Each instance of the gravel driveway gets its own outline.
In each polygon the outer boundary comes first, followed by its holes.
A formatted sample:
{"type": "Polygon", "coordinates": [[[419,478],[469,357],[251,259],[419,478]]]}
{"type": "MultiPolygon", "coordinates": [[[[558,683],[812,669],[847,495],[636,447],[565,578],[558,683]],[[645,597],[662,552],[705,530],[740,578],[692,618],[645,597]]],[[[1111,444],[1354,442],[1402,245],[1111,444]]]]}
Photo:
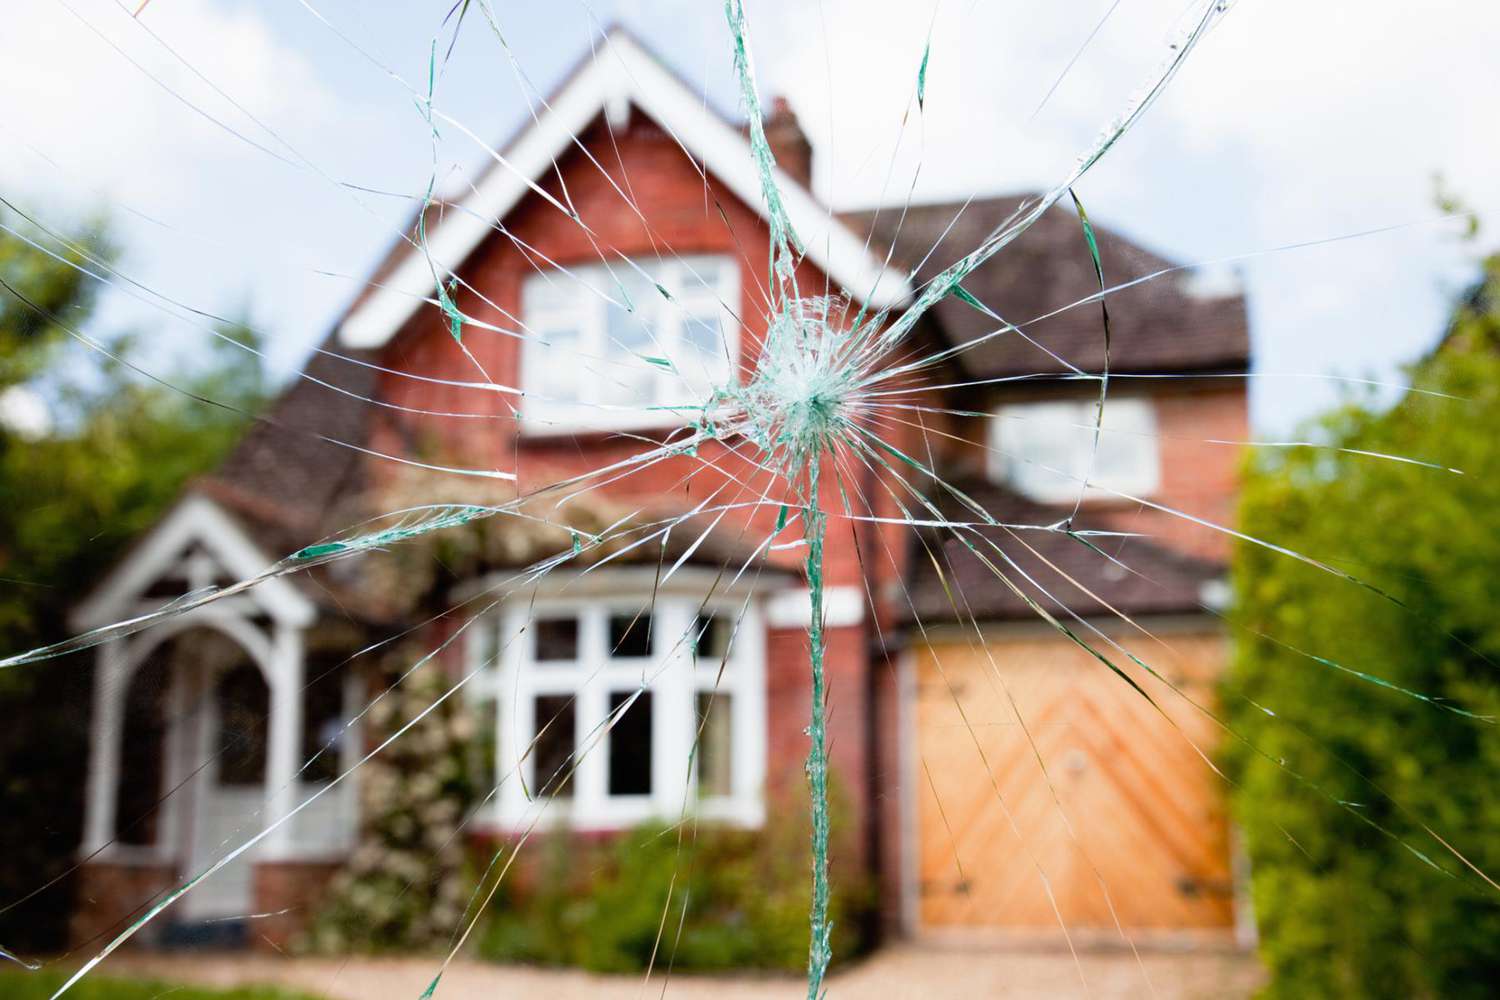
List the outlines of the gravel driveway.
{"type": "MultiPolygon", "coordinates": [[[[1080,963],[1089,988],[1081,986],[1078,967],[1067,953],[942,948],[909,944],[888,948],[830,978],[830,997],[932,1000],[948,997],[1102,998],[1157,997],[1161,1000],[1231,1000],[1248,997],[1260,979],[1254,959],[1239,953],[1144,953],[1139,964],[1128,952],[1084,954],[1080,963]]],[[[126,954],[105,962],[102,972],[223,986],[259,983],[290,985],[336,1000],[417,999],[435,972],[436,962],[428,959],[288,959],[256,955],[170,955],[126,954]]],[[[456,1000],[525,997],[602,1000],[661,996],[660,978],[645,990],[640,978],[486,964],[467,960],[451,965],[436,996],[456,1000]]],[[[743,1000],[799,997],[804,989],[798,980],[782,977],[707,977],[678,975],[667,984],[666,996],[743,1000]]]]}

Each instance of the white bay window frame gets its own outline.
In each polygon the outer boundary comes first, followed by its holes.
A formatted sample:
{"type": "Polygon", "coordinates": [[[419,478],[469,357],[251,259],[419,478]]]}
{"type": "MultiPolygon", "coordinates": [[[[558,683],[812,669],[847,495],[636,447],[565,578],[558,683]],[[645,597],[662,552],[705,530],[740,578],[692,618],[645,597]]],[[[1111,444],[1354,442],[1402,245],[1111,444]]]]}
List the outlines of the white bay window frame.
{"type": "Polygon", "coordinates": [[[764,824],[763,789],[766,763],[765,624],[758,601],[728,598],[708,602],[689,595],[614,590],[598,597],[539,597],[509,602],[473,627],[492,631],[471,641],[469,697],[497,727],[495,771],[499,788],[479,818],[480,825],[504,833],[561,827],[582,831],[620,830],[651,820],[672,821],[686,814],[751,828],[764,824]],[[609,794],[611,734],[608,730],[611,694],[628,695],[640,689],[651,694],[651,790],[649,796],[609,794]],[[572,698],[574,740],[570,795],[555,796],[541,788],[550,776],[538,773],[535,736],[549,720],[535,718],[536,699],[550,695],[572,698]],[[730,794],[699,796],[694,745],[699,733],[698,695],[711,692],[729,713],[730,794]],[[651,614],[651,652],[646,658],[609,656],[610,616],[644,612],[651,614]],[[575,615],[578,621],[577,656],[572,661],[536,660],[536,620],[575,615]],[[722,616],[734,624],[728,658],[692,655],[699,614],[722,616]],[[486,650],[497,650],[488,664],[481,662],[486,650]]]}

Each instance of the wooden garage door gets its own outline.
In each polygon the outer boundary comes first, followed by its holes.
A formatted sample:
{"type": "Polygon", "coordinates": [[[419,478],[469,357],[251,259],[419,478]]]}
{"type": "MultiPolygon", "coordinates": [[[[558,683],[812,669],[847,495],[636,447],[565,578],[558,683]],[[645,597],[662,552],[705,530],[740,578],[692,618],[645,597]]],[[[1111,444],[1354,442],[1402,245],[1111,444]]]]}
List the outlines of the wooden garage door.
{"type": "MultiPolygon", "coordinates": [[[[1114,930],[1103,886],[1125,927],[1169,931],[1229,928],[1234,918],[1221,778],[1214,775],[1183,734],[1210,753],[1217,743],[1214,725],[1132,664],[1129,672],[1183,730],[1179,732],[1109,669],[1063,638],[1031,634],[933,647],[917,652],[917,824],[919,847],[919,918],[924,929],[966,928],[1037,932],[1059,929],[1045,886],[1049,885],[1069,930],[1114,930]]],[[[1222,637],[1198,632],[1130,642],[1133,652],[1207,705],[1226,652],[1222,637]]]]}

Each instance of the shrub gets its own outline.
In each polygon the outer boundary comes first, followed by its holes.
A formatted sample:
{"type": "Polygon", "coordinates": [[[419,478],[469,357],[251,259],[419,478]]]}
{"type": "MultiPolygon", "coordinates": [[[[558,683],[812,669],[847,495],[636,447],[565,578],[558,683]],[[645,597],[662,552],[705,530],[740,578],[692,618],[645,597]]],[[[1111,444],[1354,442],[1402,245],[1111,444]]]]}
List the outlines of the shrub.
{"type": "MultiPolygon", "coordinates": [[[[442,945],[460,921],[472,888],[461,825],[472,796],[469,756],[473,722],[457,695],[435,707],[360,770],[361,828],[359,840],[345,868],[335,877],[327,900],[314,917],[301,949],[321,952],[423,950],[442,945]]],[[[384,739],[432,708],[449,684],[435,659],[421,667],[374,702],[368,716],[378,739],[384,739]]],[[[394,655],[389,666],[411,665],[420,655],[416,645],[394,655]]]]}
{"type": "Polygon", "coordinates": [[[1500,348],[1500,267],[1490,262],[1490,281],[1459,314],[1446,344],[1414,371],[1416,386],[1463,397],[1464,402],[1412,394],[1386,412],[1351,403],[1323,422],[1327,438],[1336,445],[1422,459],[1462,470],[1463,475],[1364,456],[1298,449],[1261,457],[1251,464],[1241,512],[1243,531],[1343,569],[1406,605],[1306,564],[1246,543],[1236,556],[1237,615],[1241,640],[1225,701],[1233,723],[1266,757],[1238,745],[1228,756],[1234,779],[1233,806],[1251,854],[1254,903],[1271,997],[1490,996],[1500,978],[1500,896],[1423,827],[1428,826],[1491,878],[1500,870],[1500,798],[1493,793],[1500,766],[1500,728],[1447,711],[1446,706],[1500,716],[1500,348]],[[1436,706],[1359,679],[1298,650],[1444,701],[1436,706]]]}
{"type": "MultiPolygon", "coordinates": [[[[605,841],[589,842],[562,830],[548,835],[530,877],[519,882],[509,878],[493,905],[478,949],[483,958],[576,966],[603,972],[630,972],[655,967],[699,971],[755,968],[792,971],[804,969],[807,963],[810,860],[809,829],[804,816],[756,831],[709,827],[644,825],[605,841]]],[[[835,960],[854,956],[862,948],[861,922],[871,896],[859,874],[835,870],[833,909],[835,960]]],[[[832,857],[846,857],[848,847],[835,842],[832,857]]]]}

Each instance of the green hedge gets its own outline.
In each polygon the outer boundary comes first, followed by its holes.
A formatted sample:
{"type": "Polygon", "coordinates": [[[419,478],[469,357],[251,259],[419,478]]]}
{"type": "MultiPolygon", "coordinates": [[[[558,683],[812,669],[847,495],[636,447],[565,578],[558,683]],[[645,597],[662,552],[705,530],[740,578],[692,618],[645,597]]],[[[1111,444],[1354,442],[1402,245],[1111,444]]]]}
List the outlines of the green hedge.
{"type": "MultiPolygon", "coordinates": [[[[753,968],[798,971],[807,964],[810,860],[806,822],[784,822],[758,832],[703,826],[696,830],[643,826],[606,841],[588,841],[566,833],[553,833],[539,849],[534,870],[520,876],[508,875],[503,894],[493,904],[478,950],[491,960],[577,966],[596,971],[623,972],[644,970],[655,956],[655,967],[703,971],[753,968]]],[[[862,946],[861,928],[870,897],[866,883],[855,873],[834,870],[834,961],[857,955],[862,946]]]]}
{"type": "Polygon", "coordinates": [[[1424,823],[1491,878],[1500,881],[1500,728],[1447,709],[1500,716],[1500,312],[1500,267],[1490,262],[1488,285],[1460,312],[1447,345],[1414,371],[1415,385],[1464,400],[1411,394],[1389,410],[1350,403],[1323,421],[1327,440],[1344,447],[1409,457],[1463,470],[1461,474],[1353,454],[1299,448],[1262,453],[1250,463],[1241,512],[1243,531],[1319,560],[1387,593],[1407,610],[1358,583],[1254,545],[1242,544],[1236,556],[1238,652],[1224,701],[1231,721],[1266,757],[1237,744],[1229,752],[1235,816],[1246,834],[1263,959],[1271,975],[1266,997],[1489,997],[1500,982],[1500,895],[1424,828],[1424,823]],[[1338,669],[1356,669],[1445,703],[1430,704],[1338,669]]]}

